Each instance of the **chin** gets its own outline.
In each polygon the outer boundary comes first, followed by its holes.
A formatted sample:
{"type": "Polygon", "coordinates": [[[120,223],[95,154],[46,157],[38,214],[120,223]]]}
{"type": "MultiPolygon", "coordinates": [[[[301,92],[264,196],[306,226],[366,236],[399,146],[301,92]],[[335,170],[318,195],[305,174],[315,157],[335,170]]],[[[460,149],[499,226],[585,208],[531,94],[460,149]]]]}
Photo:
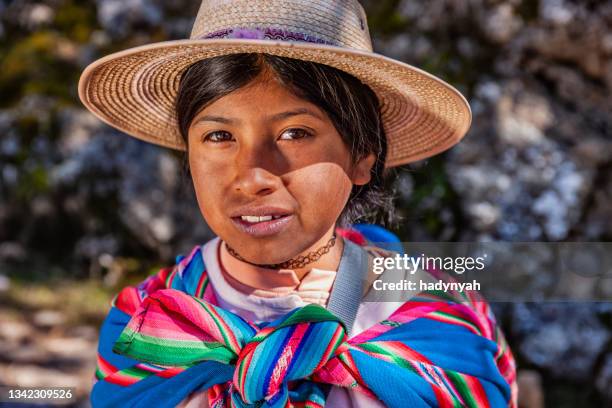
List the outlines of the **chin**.
{"type": "Polygon", "coordinates": [[[316,243],[318,234],[314,233],[306,234],[303,230],[297,231],[293,228],[289,228],[282,232],[262,237],[255,237],[244,233],[232,231],[224,235],[219,235],[235,250],[244,258],[250,262],[260,264],[274,264],[284,262],[299,255],[316,243]]]}
{"type": "Polygon", "coordinates": [[[302,251],[296,248],[294,252],[291,248],[288,248],[281,242],[274,243],[262,244],[262,243],[250,245],[244,249],[234,247],[235,250],[244,258],[251,262],[259,264],[272,264],[281,263],[294,257],[302,251]]]}

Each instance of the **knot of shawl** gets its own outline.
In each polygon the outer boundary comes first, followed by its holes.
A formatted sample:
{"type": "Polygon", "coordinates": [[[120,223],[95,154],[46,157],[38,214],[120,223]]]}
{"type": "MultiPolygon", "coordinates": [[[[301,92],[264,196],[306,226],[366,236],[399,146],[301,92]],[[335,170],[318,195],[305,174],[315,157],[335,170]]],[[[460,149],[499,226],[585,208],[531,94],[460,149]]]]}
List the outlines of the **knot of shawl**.
{"type": "Polygon", "coordinates": [[[322,391],[316,383],[326,383],[340,386],[359,387],[364,393],[370,393],[345,359],[350,359],[346,352],[353,346],[347,340],[346,329],[340,319],[320,305],[311,304],[295,309],[277,320],[259,325],[247,321],[235,314],[196,297],[174,289],[164,289],[155,292],[145,299],[115,343],[113,351],[143,361],[161,366],[189,367],[210,360],[234,366],[233,377],[216,386],[218,398],[230,398],[233,406],[243,407],[256,406],[286,406],[289,401],[289,389],[297,390],[301,394],[307,394],[310,399],[324,398],[322,391]]]}

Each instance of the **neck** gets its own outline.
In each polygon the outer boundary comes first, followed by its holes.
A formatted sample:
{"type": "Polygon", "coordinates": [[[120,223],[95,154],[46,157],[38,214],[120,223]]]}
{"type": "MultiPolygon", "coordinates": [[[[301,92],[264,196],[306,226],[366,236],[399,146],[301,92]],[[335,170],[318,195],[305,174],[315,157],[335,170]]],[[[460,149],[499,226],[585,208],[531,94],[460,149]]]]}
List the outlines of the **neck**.
{"type": "MultiPolygon", "coordinates": [[[[231,255],[223,243],[220,248],[220,262],[225,268],[226,272],[235,279],[248,285],[254,287],[264,288],[293,287],[297,286],[307,273],[314,268],[326,270],[337,270],[343,252],[344,244],[341,236],[337,236],[335,245],[325,254],[319,259],[300,268],[292,269],[271,269],[257,266],[240,260],[231,255]]],[[[335,228],[332,228],[316,242],[308,248],[294,257],[304,255],[316,250],[327,243],[333,234],[335,228]]]]}

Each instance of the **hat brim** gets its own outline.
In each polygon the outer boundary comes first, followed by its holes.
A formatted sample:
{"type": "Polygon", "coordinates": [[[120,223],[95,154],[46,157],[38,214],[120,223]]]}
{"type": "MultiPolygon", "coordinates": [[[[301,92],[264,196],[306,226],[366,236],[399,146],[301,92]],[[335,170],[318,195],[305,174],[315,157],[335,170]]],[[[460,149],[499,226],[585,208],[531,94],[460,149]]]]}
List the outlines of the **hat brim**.
{"type": "Polygon", "coordinates": [[[84,105],[104,122],[132,136],[148,142],[178,150],[186,150],[178,129],[174,104],[181,75],[191,64],[206,58],[235,53],[263,53],[322,63],[344,71],[356,77],[369,86],[379,98],[383,123],[388,140],[386,167],[392,167],[431,157],[450,148],[463,138],[470,127],[472,115],[468,102],[455,88],[442,80],[418,68],[379,54],[333,46],[301,42],[245,39],[213,39],[195,40],[187,39],[149,44],[108,55],[92,63],[83,71],[79,83],[79,96],[84,105]]]}

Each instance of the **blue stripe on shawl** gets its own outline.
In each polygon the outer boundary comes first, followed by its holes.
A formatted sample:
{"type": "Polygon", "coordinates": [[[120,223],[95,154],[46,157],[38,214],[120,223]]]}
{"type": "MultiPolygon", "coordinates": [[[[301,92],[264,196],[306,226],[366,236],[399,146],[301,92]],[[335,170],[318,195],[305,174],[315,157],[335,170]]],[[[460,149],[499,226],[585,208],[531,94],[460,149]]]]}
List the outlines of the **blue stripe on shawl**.
{"type": "Polygon", "coordinates": [[[185,291],[191,295],[195,296],[198,283],[202,274],[205,269],[205,267],[202,256],[201,249],[199,247],[189,263],[185,268],[182,275],[182,279],[183,285],[186,289],[185,291]]]}
{"type": "Polygon", "coordinates": [[[429,383],[417,374],[406,368],[400,367],[388,362],[377,359],[362,352],[352,350],[350,352],[355,362],[360,368],[360,372],[363,379],[380,400],[382,400],[387,407],[396,407],[429,408],[437,406],[437,399],[429,383]]]}
{"type": "Polygon", "coordinates": [[[355,224],[350,227],[364,235],[366,239],[375,244],[379,247],[388,250],[397,252],[400,254],[404,254],[404,249],[399,238],[392,232],[376,224],[355,224]]]}
{"type": "Polygon", "coordinates": [[[490,382],[491,386],[497,387],[507,402],[510,398],[511,392],[509,385],[496,367],[495,356],[498,350],[497,344],[493,341],[473,333],[464,327],[425,318],[421,318],[395,328],[377,337],[376,340],[393,340],[400,341],[419,353],[427,357],[434,365],[447,370],[451,370],[477,377],[490,382]]]}

